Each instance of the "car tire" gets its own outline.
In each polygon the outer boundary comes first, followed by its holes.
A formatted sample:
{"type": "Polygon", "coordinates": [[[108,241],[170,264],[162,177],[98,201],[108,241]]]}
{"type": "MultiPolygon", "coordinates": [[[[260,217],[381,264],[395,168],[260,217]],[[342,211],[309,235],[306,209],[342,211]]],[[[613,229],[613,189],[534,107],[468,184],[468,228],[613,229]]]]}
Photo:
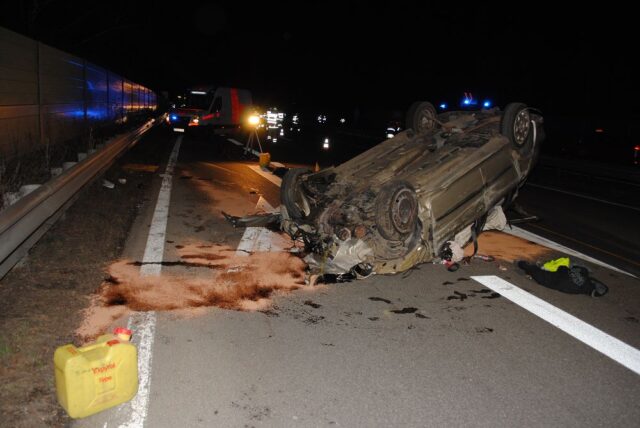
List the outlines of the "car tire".
{"type": "Polygon", "coordinates": [[[507,104],[504,110],[500,125],[500,130],[501,134],[508,138],[513,147],[522,154],[528,154],[532,147],[534,135],[533,128],[534,124],[531,119],[529,109],[526,104],[516,102],[507,104]]]}
{"type": "Polygon", "coordinates": [[[437,113],[435,108],[432,103],[424,101],[422,102],[414,102],[407,111],[406,120],[406,129],[413,129],[416,133],[421,134],[426,132],[434,128],[436,124],[437,113]]]}
{"type": "Polygon", "coordinates": [[[418,199],[414,189],[406,182],[399,181],[383,186],[376,199],[375,210],[375,214],[377,229],[380,235],[387,240],[402,241],[407,239],[411,234],[415,232],[418,219],[418,199]]]}
{"type": "Polygon", "coordinates": [[[311,170],[304,168],[291,168],[284,176],[282,181],[280,194],[282,203],[284,204],[291,219],[296,220],[300,220],[306,217],[310,214],[310,204],[305,194],[301,178],[303,175],[311,173],[311,170]]]}

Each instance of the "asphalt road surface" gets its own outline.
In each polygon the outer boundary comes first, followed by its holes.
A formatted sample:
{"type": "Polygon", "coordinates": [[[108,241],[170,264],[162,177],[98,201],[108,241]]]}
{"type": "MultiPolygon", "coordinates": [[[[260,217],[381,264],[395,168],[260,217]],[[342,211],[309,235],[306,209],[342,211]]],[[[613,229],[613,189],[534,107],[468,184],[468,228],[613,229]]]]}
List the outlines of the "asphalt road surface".
{"type": "MultiPolygon", "coordinates": [[[[199,426],[368,426],[636,426],[640,418],[640,382],[638,352],[640,345],[640,280],[586,262],[611,291],[603,298],[569,295],[545,289],[519,272],[511,263],[475,261],[452,274],[439,265],[423,264],[406,275],[376,276],[354,282],[316,286],[276,295],[269,310],[239,311],[210,307],[189,318],[162,311],[136,314],[132,322],[141,357],[140,391],[133,401],[76,422],[76,426],[148,426],[152,427],[199,426]],[[513,284],[510,290],[541,298],[517,303],[478,282],[494,276],[513,284]],[[551,321],[542,319],[534,308],[547,308],[551,321]]],[[[164,262],[178,259],[178,246],[209,243],[239,248],[245,230],[232,228],[221,216],[221,209],[237,216],[253,212],[261,197],[274,207],[279,205],[278,179],[255,171],[256,160],[242,160],[236,147],[222,139],[213,144],[186,136],[180,140],[174,171],[161,164],[151,198],[170,192],[166,214],[162,217],[154,204],[136,221],[124,255],[134,260],[143,260],[149,251],[149,232],[161,217],[166,221],[160,254],[164,262]]],[[[197,278],[207,269],[160,265],[158,278],[177,274],[197,278]]],[[[612,233],[613,251],[626,257],[624,233],[612,233]]],[[[542,203],[533,192],[523,196],[530,208],[540,208],[553,197],[545,194],[542,203]]],[[[578,238],[596,246],[605,245],[586,235],[578,238]]],[[[586,209],[577,207],[583,217],[586,209]]]]}
{"type": "Polygon", "coordinates": [[[565,190],[557,186],[540,186],[535,183],[527,183],[519,194],[518,203],[527,211],[540,217],[540,221],[532,222],[523,226],[523,228],[561,243],[640,277],[640,208],[629,204],[630,200],[625,203],[617,203],[604,198],[592,197],[565,190]]]}

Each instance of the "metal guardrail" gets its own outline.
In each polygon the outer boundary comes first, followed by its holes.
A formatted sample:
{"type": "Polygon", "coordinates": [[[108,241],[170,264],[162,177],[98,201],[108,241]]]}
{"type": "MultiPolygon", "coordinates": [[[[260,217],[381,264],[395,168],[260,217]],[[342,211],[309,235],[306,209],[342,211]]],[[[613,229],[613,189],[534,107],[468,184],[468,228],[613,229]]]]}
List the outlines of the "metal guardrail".
{"type": "Polygon", "coordinates": [[[139,140],[141,136],[162,120],[152,119],[140,127],[107,143],[104,147],[21,199],[0,213],[0,279],[4,276],[28,251],[73,201],[73,197],[87,184],[107,169],[119,155],[139,140]]]}

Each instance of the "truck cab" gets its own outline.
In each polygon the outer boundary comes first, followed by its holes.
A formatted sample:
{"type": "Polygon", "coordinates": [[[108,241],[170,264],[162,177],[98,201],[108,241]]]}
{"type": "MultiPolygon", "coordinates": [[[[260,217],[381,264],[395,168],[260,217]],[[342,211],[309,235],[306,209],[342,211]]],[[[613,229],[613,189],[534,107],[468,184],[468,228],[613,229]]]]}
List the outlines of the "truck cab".
{"type": "Polygon", "coordinates": [[[185,94],[178,96],[175,106],[171,108],[166,120],[174,132],[182,133],[194,131],[203,131],[207,134],[224,134],[235,131],[240,128],[252,104],[251,94],[249,90],[229,87],[200,86],[188,89],[185,94]]]}

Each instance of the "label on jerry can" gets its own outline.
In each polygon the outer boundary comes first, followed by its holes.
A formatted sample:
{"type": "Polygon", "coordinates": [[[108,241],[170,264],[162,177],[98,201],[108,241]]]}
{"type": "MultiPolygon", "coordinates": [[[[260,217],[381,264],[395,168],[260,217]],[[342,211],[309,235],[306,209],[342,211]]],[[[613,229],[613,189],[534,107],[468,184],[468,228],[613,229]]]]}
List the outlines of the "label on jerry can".
{"type": "Polygon", "coordinates": [[[65,345],[56,349],[54,356],[56,389],[58,401],[72,418],[82,418],[130,400],[136,395],[138,387],[137,348],[127,340],[131,335],[131,331],[119,328],[115,334],[102,335],[94,343],[78,348],[71,344],[65,345]]]}

